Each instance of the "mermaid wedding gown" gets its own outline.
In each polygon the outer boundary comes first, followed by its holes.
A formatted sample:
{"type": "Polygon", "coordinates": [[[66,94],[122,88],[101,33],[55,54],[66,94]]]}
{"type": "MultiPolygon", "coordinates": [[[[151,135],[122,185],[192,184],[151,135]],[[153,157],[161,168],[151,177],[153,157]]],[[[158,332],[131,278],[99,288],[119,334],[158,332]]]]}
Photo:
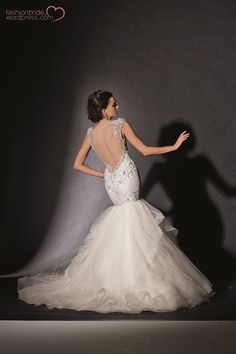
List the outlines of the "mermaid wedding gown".
{"type": "Polygon", "coordinates": [[[140,183],[138,171],[134,162],[129,155],[125,138],[122,134],[122,126],[124,118],[107,121],[103,126],[88,128],[87,135],[91,146],[106,166],[104,176],[106,190],[113,204],[101,213],[95,220],[90,230],[78,252],[63,272],[39,273],[35,275],[27,276],[18,279],[18,295],[20,299],[30,304],[39,305],[44,304],[49,308],[65,308],[77,310],[89,310],[104,313],[110,312],[139,313],[143,311],[165,312],[172,311],[182,307],[191,308],[202,302],[208,302],[215,293],[210,282],[182,251],[177,241],[178,230],[172,226],[160,211],[143,199],[139,199],[140,183]]]}

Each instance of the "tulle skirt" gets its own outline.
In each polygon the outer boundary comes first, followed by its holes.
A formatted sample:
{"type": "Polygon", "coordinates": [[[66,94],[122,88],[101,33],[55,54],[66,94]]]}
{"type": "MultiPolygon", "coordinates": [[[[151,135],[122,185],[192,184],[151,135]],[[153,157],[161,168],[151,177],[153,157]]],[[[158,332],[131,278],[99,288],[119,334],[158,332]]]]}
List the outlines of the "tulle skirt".
{"type": "Polygon", "coordinates": [[[170,223],[159,210],[143,199],[121,205],[111,205],[96,218],[90,230],[78,252],[64,271],[60,273],[39,273],[35,275],[18,278],[18,295],[20,299],[30,304],[39,305],[45,304],[49,309],[56,308],[65,308],[77,310],[89,310],[104,313],[112,312],[133,313],[139,313],[143,311],[166,312],[175,310],[182,307],[191,308],[203,302],[209,302],[211,297],[215,294],[211,283],[183,252],[178,245],[177,238],[178,230],[174,227],[170,223]]]}

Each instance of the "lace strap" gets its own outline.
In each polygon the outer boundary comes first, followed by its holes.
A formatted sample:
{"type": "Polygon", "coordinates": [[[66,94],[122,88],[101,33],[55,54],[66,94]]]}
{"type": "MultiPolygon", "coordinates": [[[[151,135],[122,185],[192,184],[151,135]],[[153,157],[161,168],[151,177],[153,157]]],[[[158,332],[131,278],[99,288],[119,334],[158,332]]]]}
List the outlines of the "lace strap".
{"type": "Polygon", "coordinates": [[[87,130],[87,135],[90,146],[92,147],[92,142],[91,135],[92,127],[89,127],[87,130]]]}
{"type": "Polygon", "coordinates": [[[121,117],[119,118],[118,119],[114,121],[114,128],[115,128],[114,130],[115,134],[119,140],[122,140],[123,139],[122,132],[122,127],[125,120],[126,119],[121,117]]]}

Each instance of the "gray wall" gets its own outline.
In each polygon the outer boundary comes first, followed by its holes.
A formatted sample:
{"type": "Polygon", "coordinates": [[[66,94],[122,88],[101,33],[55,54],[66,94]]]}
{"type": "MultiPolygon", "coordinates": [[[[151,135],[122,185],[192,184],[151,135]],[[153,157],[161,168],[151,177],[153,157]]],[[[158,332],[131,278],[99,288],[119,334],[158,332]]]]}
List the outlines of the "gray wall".
{"type": "MultiPolygon", "coordinates": [[[[183,1],[158,0],[148,1],[101,1],[62,3],[66,11],[66,18],[53,24],[17,23],[6,26],[8,65],[8,98],[6,146],[4,221],[2,227],[1,274],[21,275],[62,266],[76,253],[96,216],[111,204],[104,187],[102,179],[80,173],[73,170],[73,162],[88,127],[93,124],[86,117],[86,102],[88,94],[100,88],[112,91],[120,107],[119,116],[126,118],[146,145],[168,145],[173,143],[184,129],[191,133],[189,140],[175,153],[144,157],[128,143],[128,148],[139,169],[142,182],[142,197],[165,213],[179,230],[181,245],[189,257],[211,278],[222,276],[234,277],[236,250],[235,226],[236,182],[235,151],[236,71],[235,23],[236,7],[235,1],[219,0],[183,1]]],[[[101,170],[103,166],[92,150],[86,159],[87,164],[101,170]]]]}

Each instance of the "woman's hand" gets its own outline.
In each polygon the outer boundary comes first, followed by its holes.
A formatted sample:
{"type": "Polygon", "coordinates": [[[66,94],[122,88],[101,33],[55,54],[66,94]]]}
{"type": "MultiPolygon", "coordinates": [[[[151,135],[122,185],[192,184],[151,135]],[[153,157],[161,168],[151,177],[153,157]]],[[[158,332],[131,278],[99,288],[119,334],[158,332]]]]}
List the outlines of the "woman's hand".
{"type": "Polygon", "coordinates": [[[181,133],[179,137],[176,141],[174,145],[176,149],[176,150],[180,147],[184,140],[185,142],[186,138],[187,140],[189,136],[189,133],[185,133],[187,132],[185,131],[181,133]]]}

